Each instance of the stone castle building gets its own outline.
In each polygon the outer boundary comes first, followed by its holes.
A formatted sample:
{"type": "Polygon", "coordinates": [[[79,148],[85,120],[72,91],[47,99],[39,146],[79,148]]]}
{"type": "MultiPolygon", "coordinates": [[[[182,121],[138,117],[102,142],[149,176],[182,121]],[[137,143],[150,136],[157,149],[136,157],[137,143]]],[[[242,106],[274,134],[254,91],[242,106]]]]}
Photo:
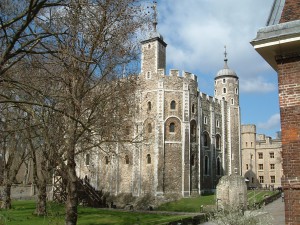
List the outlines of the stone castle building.
{"type": "Polygon", "coordinates": [[[141,88],[135,92],[135,96],[138,107],[138,115],[133,119],[134,135],[142,131],[144,139],[139,143],[125,146],[117,145],[114,154],[105,154],[100,152],[92,156],[90,154],[86,155],[87,159],[78,164],[78,175],[82,177],[87,176],[95,187],[116,194],[126,192],[138,196],[148,192],[157,196],[167,193],[178,193],[184,196],[188,196],[206,191],[214,190],[221,176],[241,172],[239,87],[239,79],[235,72],[228,68],[226,54],[224,68],[217,73],[215,79],[215,93],[214,97],[206,95],[198,90],[197,78],[194,74],[183,72],[181,76],[179,70],[172,70],[166,76],[166,49],[167,45],[160,34],[155,32],[146,40],[142,41],[141,70],[138,79],[141,88]]]}
{"type": "Polygon", "coordinates": [[[242,160],[242,175],[246,178],[246,182],[248,187],[259,188],[281,187],[282,169],[282,150],[280,132],[277,133],[277,137],[274,139],[271,138],[262,134],[256,134],[256,125],[241,125],[241,136],[242,144],[241,142],[242,160]]]}

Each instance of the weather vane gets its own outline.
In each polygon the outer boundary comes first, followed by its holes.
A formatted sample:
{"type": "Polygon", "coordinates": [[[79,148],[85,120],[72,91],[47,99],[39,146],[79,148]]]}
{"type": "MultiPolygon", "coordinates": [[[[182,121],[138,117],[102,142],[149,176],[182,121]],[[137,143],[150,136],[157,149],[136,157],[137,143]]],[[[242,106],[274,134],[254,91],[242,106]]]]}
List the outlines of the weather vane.
{"type": "Polygon", "coordinates": [[[152,8],[154,12],[154,16],[153,14],[154,19],[153,24],[154,28],[154,32],[156,32],[158,22],[157,21],[157,1],[153,1],[153,5],[152,8]]]}
{"type": "Polygon", "coordinates": [[[224,55],[225,57],[224,61],[227,61],[227,53],[228,55],[226,48],[226,44],[224,47],[224,55]]]}

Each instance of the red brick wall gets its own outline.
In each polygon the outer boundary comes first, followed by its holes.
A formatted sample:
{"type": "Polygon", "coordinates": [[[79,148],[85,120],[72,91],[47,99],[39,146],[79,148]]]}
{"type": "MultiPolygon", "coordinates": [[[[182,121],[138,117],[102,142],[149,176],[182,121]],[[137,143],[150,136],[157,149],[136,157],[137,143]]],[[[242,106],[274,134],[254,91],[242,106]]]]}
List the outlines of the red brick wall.
{"type": "Polygon", "coordinates": [[[280,23],[288,22],[290,21],[299,20],[300,18],[300,0],[286,0],[285,3],[285,4],[280,21],[280,23]]]}
{"type": "Polygon", "coordinates": [[[281,117],[282,141],[283,171],[284,175],[282,179],[282,183],[285,194],[285,208],[286,224],[291,225],[300,224],[300,55],[294,55],[287,57],[277,59],[278,66],[279,92],[280,109],[281,117]]]}

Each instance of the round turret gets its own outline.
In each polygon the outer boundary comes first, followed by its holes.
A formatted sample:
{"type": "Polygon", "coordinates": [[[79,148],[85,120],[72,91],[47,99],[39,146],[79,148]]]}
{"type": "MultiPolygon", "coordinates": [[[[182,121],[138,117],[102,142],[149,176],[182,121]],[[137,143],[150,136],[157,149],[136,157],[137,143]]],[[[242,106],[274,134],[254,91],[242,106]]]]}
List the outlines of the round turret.
{"type": "Polygon", "coordinates": [[[219,99],[224,99],[229,104],[233,106],[238,106],[239,104],[239,79],[235,71],[229,68],[227,63],[228,61],[227,57],[226,48],[224,53],[225,57],[224,61],[224,65],[223,69],[219,70],[215,78],[215,97],[219,99]]]}

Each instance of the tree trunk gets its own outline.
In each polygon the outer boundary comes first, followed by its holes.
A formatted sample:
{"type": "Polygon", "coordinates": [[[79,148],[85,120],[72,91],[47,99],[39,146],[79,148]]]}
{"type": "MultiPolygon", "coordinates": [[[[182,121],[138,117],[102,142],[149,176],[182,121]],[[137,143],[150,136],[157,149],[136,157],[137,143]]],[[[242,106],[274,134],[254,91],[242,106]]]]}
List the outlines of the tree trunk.
{"type": "Polygon", "coordinates": [[[46,180],[42,179],[44,180],[40,181],[39,185],[37,185],[38,191],[38,193],[36,207],[35,214],[39,216],[42,216],[47,214],[47,210],[46,206],[47,200],[47,194],[46,192],[47,184],[46,180]]]}
{"type": "Polygon", "coordinates": [[[4,193],[3,201],[1,207],[3,209],[11,209],[11,186],[12,186],[10,182],[8,181],[6,181],[4,186],[3,195],[4,193]]]}
{"type": "Polygon", "coordinates": [[[67,166],[68,170],[67,192],[66,209],[66,213],[65,224],[68,225],[76,225],[77,223],[77,215],[78,217],[77,210],[78,201],[77,186],[77,179],[75,167],[76,164],[75,163],[73,159],[72,162],[69,161],[67,166]]]}

